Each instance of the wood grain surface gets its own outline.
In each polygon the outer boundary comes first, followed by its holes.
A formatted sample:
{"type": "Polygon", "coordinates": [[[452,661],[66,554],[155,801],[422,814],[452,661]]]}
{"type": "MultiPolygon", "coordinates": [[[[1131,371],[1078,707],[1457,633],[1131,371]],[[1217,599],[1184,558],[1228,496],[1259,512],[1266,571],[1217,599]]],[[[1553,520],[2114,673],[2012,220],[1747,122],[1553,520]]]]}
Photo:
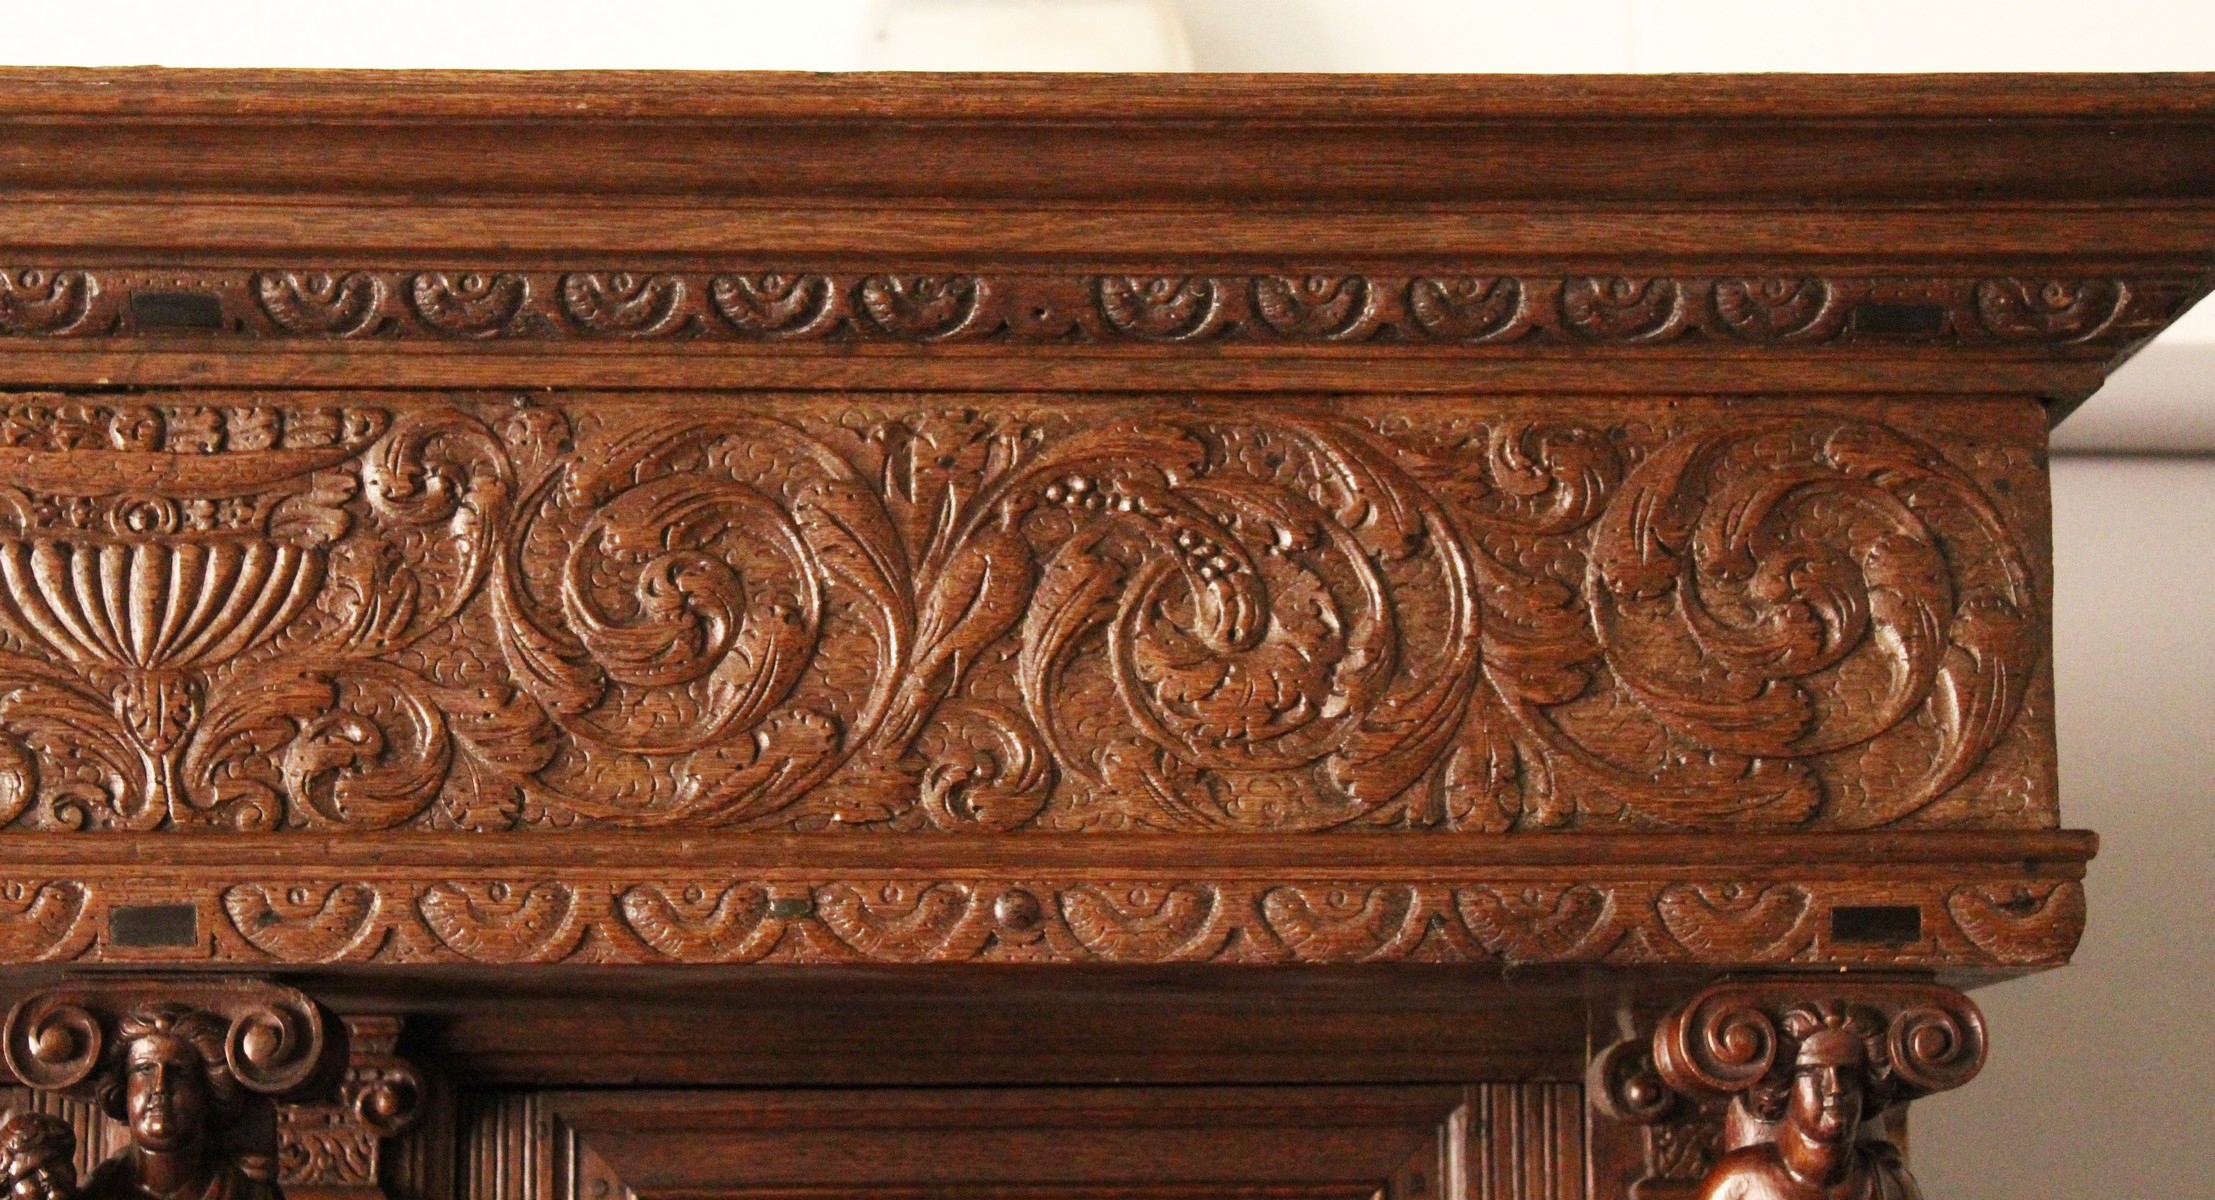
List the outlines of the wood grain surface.
{"type": "Polygon", "coordinates": [[[33,1092],[0,1131],[12,1184],[55,1200],[69,1155],[235,1189],[397,1200],[874,1195],[1579,1198],[1908,1190],[1900,1101],[1965,1081],[1985,1041],[1962,987],[2063,964],[2081,936],[2091,835],[2064,830],[2054,759],[2046,429],[2215,281],[2215,77],[1051,77],[83,71],[0,73],[0,970],[33,1092]],[[122,1133],[56,1097],[142,1056],[186,1106],[286,1058],[311,1026],[359,1037],[351,1074],[282,1113],[203,1120],[181,1159],[149,1117],[122,1133]],[[206,999],[283,993],[260,1017],[206,999]]]}

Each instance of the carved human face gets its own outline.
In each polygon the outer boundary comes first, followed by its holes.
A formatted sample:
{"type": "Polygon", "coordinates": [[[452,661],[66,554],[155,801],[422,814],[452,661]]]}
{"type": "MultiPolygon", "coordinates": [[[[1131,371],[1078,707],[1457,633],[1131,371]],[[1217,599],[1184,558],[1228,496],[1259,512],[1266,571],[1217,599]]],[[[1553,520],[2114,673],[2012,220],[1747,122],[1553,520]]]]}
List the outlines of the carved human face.
{"type": "Polygon", "coordinates": [[[181,1039],[159,1035],[140,1038],[131,1045],[127,1061],[127,1116],[135,1144],[158,1153],[180,1149],[199,1139],[207,1116],[208,1096],[204,1067],[196,1048],[181,1039]]]}
{"type": "Polygon", "coordinates": [[[1862,1118],[1863,1055],[1858,1040],[1849,1034],[1823,1034],[1809,1040],[1803,1047],[1795,1068],[1787,1119],[1804,1134],[1817,1142],[1839,1142],[1854,1137],[1862,1118]]]}

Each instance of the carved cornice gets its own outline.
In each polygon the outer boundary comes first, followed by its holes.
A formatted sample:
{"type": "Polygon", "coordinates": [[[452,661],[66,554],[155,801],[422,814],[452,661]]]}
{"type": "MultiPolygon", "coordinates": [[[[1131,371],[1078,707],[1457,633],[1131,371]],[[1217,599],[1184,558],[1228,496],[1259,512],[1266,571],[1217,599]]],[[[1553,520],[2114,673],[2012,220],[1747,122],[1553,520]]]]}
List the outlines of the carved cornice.
{"type": "Polygon", "coordinates": [[[2005,347],[2118,346],[2151,336],[2206,287],[2199,275],[2008,277],[1771,274],[1537,275],[1459,266],[1427,273],[1383,274],[1329,267],[1282,273],[1034,273],[1000,270],[922,273],[896,266],[831,271],[786,263],[723,271],[289,268],[282,269],[13,267],[0,272],[0,336],[89,339],[185,333],[244,339],[554,341],[595,339],[759,343],[847,343],[1209,346],[1228,343],[1385,348],[1647,347],[1692,342],[1755,348],[1920,343],[2005,347]]]}
{"type": "Polygon", "coordinates": [[[1482,853],[1498,866],[1454,865],[1452,850],[1422,861],[1305,861],[1281,847],[1275,859],[1239,855],[1233,846],[1147,847],[1131,839],[1070,851],[1099,865],[994,866],[987,847],[915,846],[932,865],[868,866],[828,844],[727,837],[656,850],[655,840],[504,839],[429,856],[396,837],[352,839],[320,848],[312,872],[236,856],[230,839],[187,839],[171,877],[153,876],[130,860],[133,848],[97,839],[69,865],[36,863],[18,847],[0,907],[0,962],[304,964],[329,963],[904,963],[982,961],[1074,963],[1453,961],[1510,963],[1929,967],[1993,975],[2065,962],[2082,930],[2081,847],[2041,837],[1979,847],[1933,833],[1875,846],[1833,836],[1745,839],[1758,856],[1730,863],[1665,843],[1640,856],[1617,839],[1531,836],[1482,853]],[[1881,874],[1847,865],[1888,847],[1900,854],[1881,874]],[[2054,864],[2025,875],[2024,857],[2054,864]]]}

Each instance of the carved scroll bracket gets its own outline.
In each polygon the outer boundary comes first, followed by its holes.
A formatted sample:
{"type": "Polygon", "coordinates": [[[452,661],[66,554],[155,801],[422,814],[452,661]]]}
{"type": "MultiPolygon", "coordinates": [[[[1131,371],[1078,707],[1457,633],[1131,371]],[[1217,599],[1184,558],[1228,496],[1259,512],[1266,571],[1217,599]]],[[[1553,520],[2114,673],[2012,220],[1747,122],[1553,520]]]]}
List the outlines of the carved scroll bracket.
{"type": "Polygon", "coordinates": [[[415,1065],[396,1053],[403,1021],[397,1016],[371,1015],[344,1018],[350,1052],[334,1101],[280,1107],[277,1120],[279,1178],[288,1200],[385,1200],[389,1193],[383,1185],[389,1141],[411,1131],[422,1118],[428,1091],[425,1079],[415,1065]]]}
{"type": "MultiPolygon", "coordinates": [[[[18,1112],[0,1124],[0,1166],[11,1194],[19,1200],[132,1200],[151,1195],[193,1196],[206,1200],[275,1200],[278,1191],[278,1101],[319,1099],[338,1083],[346,1058],[347,1028],[297,990],[253,980],[225,978],[136,978],[66,983],[18,1002],[0,1027],[0,1051],[18,1080],[35,1090],[90,1102],[128,1132],[124,1149],[102,1161],[80,1187],[74,1167],[75,1135],[68,1123],[44,1113],[18,1112]]],[[[348,1079],[348,1100],[359,1090],[362,1109],[382,1120],[408,1109],[393,1086],[374,1080],[359,1087],[348,1079]]]]}
{"type": "Polygon", "coordinates": [[[1902,1200],[1920,1196],[1889,1127],[1907,1101],[1966,1084],[1983,1065],[1987,1041],[1981,1012],[1965,995],[1949,987],[1909,982],[1839,982],[1807,980],[1725,983],[1709,988],[1666,1017],[1650,1038],[1625,1038],[1595,1056],[1588,1073],[1588,1094],[1604,1117],[1645,1128],[1645,1176],[1631,1191],[1640,1200],[1679,1196],[1710,1200],[1832,1200],[1844,1197],[1902,1200]]]}

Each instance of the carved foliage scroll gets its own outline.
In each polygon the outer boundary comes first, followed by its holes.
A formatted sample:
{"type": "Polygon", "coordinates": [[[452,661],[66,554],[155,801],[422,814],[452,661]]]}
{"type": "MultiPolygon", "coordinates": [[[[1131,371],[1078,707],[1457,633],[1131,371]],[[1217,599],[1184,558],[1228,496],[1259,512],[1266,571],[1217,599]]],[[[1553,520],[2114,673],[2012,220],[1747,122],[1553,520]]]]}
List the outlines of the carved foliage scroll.
{"type": "MultiPolygon", "coordinates": [[[[1871,408],[1829,415],[1693,402],[1656,425],[1521,411],[1411,418],[1292,406],[1208,410],[1167,403],[958,408],[667,401],[103,401],[30,394],[0,409],[0,815],[31,828],[262,830],[704,826],[979,831],[1827,827],[1864,829],[1912,818],[1976,776],[2019,795],[1980,820],[2050,820],[2050,789],[2032,751],[1986,769],[2030,702],[2045,626],[2020,508],[1987,485],[2035,491],[2035,467],[1992,446],[1957,462],[1871,408]]],[[[510,319],[500,279],[466,276],[418,289],[417,306],[459,324],[510,319]]],[[[961,291],[886,285],[883,322],[955,320],[961,291]]],[[[637,278],[573,298],[608,319],[652,324],[659,291],[637,278]]],[[[1291,287],[1283,305],[1337,306],[1338,293],[1291,287]]],[[[330,896],[333,922],[362,901],[330,896]]]]}

